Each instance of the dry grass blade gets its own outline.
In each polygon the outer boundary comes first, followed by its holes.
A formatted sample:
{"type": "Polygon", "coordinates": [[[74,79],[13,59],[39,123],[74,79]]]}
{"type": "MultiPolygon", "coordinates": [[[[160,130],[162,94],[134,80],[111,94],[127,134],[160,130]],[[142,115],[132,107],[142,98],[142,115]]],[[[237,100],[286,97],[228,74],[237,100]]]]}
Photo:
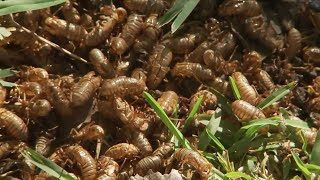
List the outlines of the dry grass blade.
{"type": "Polygon", "coordinates": [[[218,160],[223,167],[226,172],[231,172],[235,171],[234,163],[232,162],[230,162],[229,154],[228,151],[223,151],[221,155],[219,152],[217,153],[218,157],[218,160]]]}
{"type": "Polygon", "coordinates": [[[12,21],[17,27],[21,29],[42,41],[48,44],[54,48],[64,53],[65,53],[71,57],[76,60],[78,60],[84,63],[88,63],[88,61],[67,50],[52,42],[40,36],[33,32],[32,32],[28,29],[24,27],[18,23],[13,19],[12,15],[10,16],[12,21]]]}
{"type": "Polygon", "coordinates": [[[8,30],[8,29],[4,27],[0,27],[0,40],[2,40],[6,37],[8,37],[13,34],[8,30]]]}

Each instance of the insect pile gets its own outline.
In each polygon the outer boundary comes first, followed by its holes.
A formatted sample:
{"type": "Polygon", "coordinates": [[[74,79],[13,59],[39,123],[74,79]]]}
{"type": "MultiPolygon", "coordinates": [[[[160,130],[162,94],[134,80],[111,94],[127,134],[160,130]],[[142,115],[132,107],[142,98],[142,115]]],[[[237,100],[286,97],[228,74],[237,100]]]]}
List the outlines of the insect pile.
{"type": "Polygon", "coordinates": [[[0,40],[1,67],[12,69],[13,75],[4,79],[18,85],[11,87],[0,86],[0,167],[0,177],[27,179],[49,179],[55,177],[25,160],[21,153],[28,147],[59,165],[77,179],[130,179],[156,172],[167,175],[173,169],[178,169],[182,179],[210,179],[219,171],[226,173],[238,171],[244,174],[252,171],[239,162],[227,166],[218,165],[223,161],[239,161],[243,149],[246,153],[241,161],[250,162],[259,168],[249,176],[275,179],[302,176],[294,167],[289,167],[291,174],[284,174],[285,168],[275,163],[259,169],[268,162],[293,162],[290,152],[296,150],[303,161],[307,163],[310,157],[304,154],[312,149],[320,123],[320,81],[319,58],[320,2],[315,0],[305,2],[280,0],[201,0],[194,10],[173,35],[168,24],[161,26],[157,21],[180,2],[169,0],[126,0],[113,2],[98,0],[83,1],[67,0],[64,4],[39,10],[15,13],[10,16],[0,16],[0,23],[4,27],[13,29],[10,36],[0,40]],[[157,110],[150,107],[143,95],[144,91],[150,93],[190,145],[183,147],[163,121],[157,110]],[[240,135],[258,120],[264,120],[256,133],[248,143],[257,143],[245,147],[240,145],[242,141],[235,134],[240,135]],[[282,89],[289,83],[296,85],[286,96],[266,105],[277,91],[286,92],[282,89]],[[294,121],[308,123],[309,127],[295,131],[286,126],[294,121]],[[205,133],[218,139],[223,145],[217,147],[210,139],[206,146],[203,139],[205,133]],[[220,128],[214,129],[210,117],[216,117],[221,107],[220,128]],[[268,140],[279,146],[279,153],[275,154],[268,140]],[[258,149],[263,138],[267,149],[258,149]],[[293,133],[297,141],[293,147],[290,143],[293,133]],[[40,38],[60,46],[58,50],[40,38]],[[304,143],[309,146],[303,150],[297,151],[304,143]],[[252,140],[260,137],[260,142],[252,140]],[[274,122],[280,122],[276,127],[274,122]]]}

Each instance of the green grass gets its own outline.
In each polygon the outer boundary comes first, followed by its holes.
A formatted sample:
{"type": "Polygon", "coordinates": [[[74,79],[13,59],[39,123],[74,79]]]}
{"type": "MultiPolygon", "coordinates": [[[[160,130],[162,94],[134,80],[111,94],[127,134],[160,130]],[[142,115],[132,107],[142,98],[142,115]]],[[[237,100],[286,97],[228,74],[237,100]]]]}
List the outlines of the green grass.
{"type": "MultiPolygon", "coordinates": [[[[45,8],[57,5],[65,2],[67,0],[24,0],[26,1],[20,0],[8,0],[6,1],[0,1],[0,16],[6,15],[19,12],[36,10],[45,8]]],[[[14,83],[13,83],[2,80],[2,78],[8,77],[14,75],[14,73],[10,68],[8,69],[1,69],[0,72],[0,85],[6,87],[11,87],[18,86],[14,83]]],[[[1,27],[0,28],[0,38],[1,40],[11,35],[11,32],[6,29],[7,28],[1,27]]]]}
{"type": "Polygon", "coordinates": [[[201,95],[195,104],[191,111],[186,119],[186,122],[182,130],[182,133],[186,132],[186,131],[191,123],[195,115],[198,111],[199,107],[200,107],[203,100],[203,94],[202,97],[201,95]]]}
{"type": "MultiPolygon", "coordinates": [[[[281,162],[282,170],[281,174],[283,179],[300,179],[302,175],[308,180],[313,173],[320,175],[320,132],[317,132],[316,141],[312,148],[307,143],[306,138],[300,129],[310,129],[307,123],[303,120],[295,118],[294,120],[284,108],[280,108],[281,117],[279,116],[263,119],[256,119],[249,122],[238,128],[226,120],[224,116],[230,116],[235,117],[230,105],[230,101],[221,93],[212,87],[208,89],[218,97],[218,107],[212,116],[204,118],[206,125],[203,131],[199,132],[199,150],[203,150],[202,154],[216,167],[211,170],[213,174],[212,179],[256,179],[266,175],[267,164],[270,163],[269,155],[279,156],[277,150],[283,147],[284,142],[290,141],[290,150],[287,155],[289,156],[281,162]],[[271,132],[266,135],[260,135],[259,130],[266,125],[274,128],[281,127],[282,132],[271,132]],[[302,161],[298,154],[292,149],[301,149],[305,154],[310,155],[310,161],[306,163],[302,161]],[[245,171],[239,172],[236,170],[242,166],[245,171]],[[297,171],[301,171],[301,175],[293,176],[297,171]],[[299,142],[300,135],[303,142],[299,142]]],[[[155,111],[162,121],[174,136],[177,141],[179,146],[190,149],[196,150],[184,136],[192,121],[197,114],[204,97],[199,98],[187,117],[181,132],[166,114],[153,97],[148,93],[144,91],[144,96],[149,104],[155,111]]],[[[171,25],[171,32],[175,33],[197,5],[200,0],[177,0],[170,10],[165,13],[159,20],[160,25],[162,26],[173,21],[171,25]]],[[[30,0],[26,1],[18,0],[10,0],[6,1],[0,1],[0,15],[10,14],[17,12],[40,9],[56,5],[65,2],[65,0],[30,0]]],[[[25,158],[54,177],[65,180],[70,180],[74,178],[71,175],[56,164],[32,150],[28,148],[22,153],[25,158]]],[[[262,102],[256,107],[263,109],[273,104],[289,93],[298,83],[292,82],[284,86],[273,92],[262,102]]],[[[0,85],[10,87],[16,86],[16,84],[4,81],[3,79],[16,73],[10,69],[0,69],[0,85]]],[[[239,91],[232,77],[228,77],[235,99],[241,99],[239,91]]],[[[0,39],[12,35],[5,27],[0,30],[0,39]]]]}
{"type": "Polygon", "coordinates": [[[264,119],[259,119],[251,120],[251,121],[247,123],[248,124],[244,126],[240,129],[248,129],[255,126],[266,126],[264,125],[278,126],[279,124],[279,120],[281,120],[277,117],[273,117],[264,119]]]}
{"type": "Polygon", "coordinates": [[[179,130],[172,122],[161,107],[157,102],[149,93],[145,92],[143,94],[145,98],[148,103],[155,111],[162,121],[168,128],[175,137],[176,138],[177,138],[180,144],[184,147],[192,150],[190,142],[186,139],[185,139],[183,135],[179,130]]]}
{"type": "Polygon", "coordinates": [[[28,148],[22,152],[22,155],[29,161],[35,165],[39,168],[46,172],[52,176],[57,178],[61,180],[75,180],[71,175],[59,166],[47,158],[44,157],[35,151],[29,148],[28,148]]]}
{"type": "Polygon", "coordinates": [[[230,172],[226,174],[226,177],[233,179],[236,179],[243,178],[247,180],[251,180],[252,178],[248,175],[244,173],[240,172],[230,172]]]}
{"type": "MultiPolygon", "coordinates": [[[[309,154],[307,142],[301,130],[304,129],[310,129],[309,125],[304,121],[296,117],[292,118],[284,108],[279,108],[281,115],[264,119],[260,119],[252,120],[242,126],[238,131],[233,133],[233,138],[230,147],[227,148],[228,152],[231,152],[230,158],[238,161],[243,166],[241,159],[245,159],[248,157],[248,153],[253,153],[257,155],[264,153],[273,152],[277,154],[277,150],[283,146],[283,143],[289,140],[291,148],[299,148],[308,155],[309,154]],[[283,131],[278,134],[273,132],[263,136],[259,134],[259,130],[266,125],[274,128],[281,127],[283,131]],[[303,142],[301,144],[301,138],[303,142]]],[[[310,156],[310,163],[303,163],[299,157],[298,154],[293,151],[289,152],[293,157],[284,162],[282,174],[285,180],[290,177],[290,172],[300,170],[306,179],[310,179],[311,175],[311,172],[319,175],[320,169],[320,133],[318,132],[315,143],[310,156]],[[292,165],[294,162],[296,166],[292,165]]],[[[233,172],[228,164],[229,160],[224,160],[218,152],[218,159],[220,163],[214,162],[225,169],[225,176],[232,179],[240,178],[245,179],[255,179],[262,176],[253,172],[257,170],[254,164],[245,172],[233,172]]],[[[278,101],[290,92],[297,84],[296,82],[292,82],[284,86],[273,92],[261,103],[256,107],[263,109],[278,101]]],[[[233,115],[233,113],[230,107],[230,101],[222,94],[213,88],[208,88],[218,97],[219,105],[226,114],[233,115]]],[[[220,142],[213,134],[206,130],[201,135],[205,133],[220,149],[220,151],[223,151],[225,147],[223,141],[220,142]]],[[[266,153],[264,157],[260,162],[256,159],[254,163],[261,163],[260,171],[264,174],[267,172],[267,163],[269,156],[266,153]]],[[[238,89],[232,77],[228,77],[235,99],[240,99],[241,97],[238,89]]],[[[207,146],[198,146],[204,150],[205,150],[207,146]]],[[[217,126],[222,123],[219,120],[217,126]]],[[[296,175],[293,179],[298,177],[296,175]]]]}
{"type": "Polygon", "coordinates": [[[24,0],[26,1],[20,0],[9,0],[7,1],[0,1],[0,16],[18,12],[35,10],[40,9],[41,9],[57,5],[65,2],[67,0],[24,0]]]}
{"type": "MultiPolygon", "coordinates": [[[[202,121],[206,122],[206,126],[199,136],[199,150],[214,166],[212,173],[211,179],[220,179],[224,180],[231,179],[256,179],[262,176],[266,176],[268,167],[270,152],[277,157],[277,150],[295,134],[297,136],[296,132],[302,129],[309,129],[308,124],[305,122],[296,118],[293,121],[286,110],[282,107],[280,110],[282,116],[277,116],[264,119],[260,119],[252,120],[236,131],[232,130],[231,147],[225,143],[223,134],[225,129],[225,122],[222,118],[223,113],[223,109],[217,108],[212,116],[204,116],[202,121]],[[284,134],[269,133],[265,136],[259,134],[259,130],[265,125],[276,127],[283,126],[284,134]],[[236,171],[240,167],[244,167],[244,171],[240,172],[236,171]],[[211,149],[215,149],[214,153],[211,149]]],[[[318,132],[316,142],[312,150],[309,163],[304,163],[296,152],[292,150],[288,153],[293,157],[283,161],[282,177],[286,179],[296,179],[298,176],[291,177],[291,171],[300,171],[305,178],[309,179],[312,173],[319,174],[320,170],[319,162],[320,136],[318,132]]],[[[66,171],[48,159],[40,155],[31,149],[26,149],[23,153],[24,157],[33,163],[38,167],[51,175],[60,179],[69,180],[73,179],[66,171]]],[[[144,96],[146,100],[174,136],[178,142],[178,146],[190,149],[196,150],[184,136],[183,134],[175,125],[165,113],[161,107],[153,97],[148,93],[144,91],[144,96]]],[[[197,113],[203,99],[200,97],[197,101],[196,105],[191,109],[187,119],[192,120],[197,113]]],[[[291,149],[298,148],[303,149],[309,155],[307,143],[297,143],[293,140],[290,144],[291,149]]],[[[10,76],[12,72],[8,69],[1,74],[0,76],[10,76]]]]}
{"type": "MultiPolygon", "coordinates": [[[[249,172],[238,172],[235,170],[238,165],[233,163],[234,160],[244,159],[248,156],[247,152],[251,153],[260,154],[278,150],[287,139],[285,135],[281,136],[274,134],[270,134],[266,137],[259,134],[259,131],[263,126],[268,125],[273,127],[284,126],[286,130],[292,130],[296,132],[301,129],[309,128],[306,122],[298,119],[292,121],[289,115],[284,108],[280,109],[283,118],[278,116],[262,119],[252,120],[234,133],[233,143],[230,147],[226,148],[224,143],[218,139],[215,135],[222,127],[222,110],[218,107],[209,120],[202,120],[204,121],[208,121],[206,126],[199,138],[199,150],[202,150],[205,157],[215,165],[213,178],[220,179],[234,179],[238,178],[247,179],[255,179],[261,175],[259,173],[249,172]],[[213,154],[208,151],[208,147],[217,147],[217,152],[213,154]],[[230,157],[228,152],[231,152],[230,157]],[[219,168],[216,168],[217,164],[219,168]]],[[[160,118],[183,147],[194,149],[186,139],[177,127],[173,124],[169,118],[151,95],[144,91],[144,96],[151,107],[156,111],[160,118]]],[[[303,163],[297,154],[292,151],[291,154],[293,158],[289,162],[295,162],[297,166],[286,164],[284,164],[283,175],[287,177],[290,175],[290,171],[294,170],[296,166],[301,171],[306,178],[310,177],[312,172],[318,173],[320,168],[317,164],[307,163],[303,163]]],[[[265,153],[261,162],[256,159],[253,163],[261,163],[259,167],[259,172],[266,175],[267,164],[269,156],[265,153]]],[[[188,116],[189,119],[195,115],[201,103],[202,99],[200,97],[188,116]]],[[[312,155],[313,153],[314,162],[319,162],[318,157],[319,146],[316,142],[312,155]]],[[[300,145],[295,143],[290,143],[291,148],[296,148],[300,145]]],[[[317,137],[317,141],[319,144],[319,137],[317,137]]],[[[282,97],[284,93],[280,93],[282,97]]]]}
{"type": "Polygon", "coordinates": [[[320,166],[320,131],[318,131],[316,138],[315,143],[312,150],[310,159],[310,163],[314,165],[320,166]]]}
{"type": "Polygon", "coordinates": [[[219,126],[221,119],[221,109],[217,108],[215,112],[212,116],[204,131],[201,133],[199,141],[199,149],[203,151],[205,151],[209,144],[211,140],[222,150],[224,150],[225,149],[221,143],[214,135],[219,127],[219,126]]]}
{"type": "Polygon", "coordinates": [[[236,84],[234,78],[233,80],[232,76],[229,76],[229,80],[234,96],[237,100],[239,100],[241,99],[241,96],[236,84]]]}
{"type": "Polygon", "coordinates": [[[14,70],[13,72],[11,68],[6,68],[8,69],[0,69],[0,78],[4,78],[9,77],[15,75],[15,74],[14,70]]]}
{"type": "MultiPolygon", "coordinates": [[[[148,103],[156,112],[162,121],[168,128],[178,141],[180,145],[181,145],[185,148],[192,149],[196,150],[190,143],[183,135],[180,131],[172,122],[161,107],[157,102],[148,92],[144,92],[143,94],[145,98],[148,103]]],[[[210,178],[217,179],[226,179],[226,178],[222,172],[215,168],[213,168],[212,171],[213,176],[210,178]]],[[[210,160],[213,156],[204,152],[205,153],[202,153],[206,158],[210,160]]],[[[196,104],[201,104],[201,96],[200,99],[198,99],[196,104]]],[[[194,105],[197,107],[192,109],[195,111],[196,111],[200,105],[194,105]]],[[[192,113],[191,113],[188,115],[193,117],[192,113]]]]}
{"type": "Polygon", "coordinates": [[[17,86],[17,84],[9,82],[3,80],[3,78],[9,77],[15,75],[15,74],[14,70],[13,72],[11,68],[6,68],[8,69],[0,69],[0,85],[6,87],[12,87],[17,86]]]}
{"type": "Polygon", "coordinates": [[[289,93],[297,84],[297,82],[292,82],[288,84],[271,93],[265,100],[258,105],[258,108],[263,109],[269,106],[275,102],[276,102],[289,93]]]}
{"type": "Polygon", "coordinates": [[[162,26],[171,22],[172,20],[173,22],[171,26],[171,32],[173,33],[177,31],[178,29],[190,14],[200,1],[201,0],[177,0],[173,6],[161,17],[160,17],[158,21],[160,25],[161,26],[162,26]]]}
{"type": "Polygon", "coordinates": [[[214,88],[213,87],[209,87],[209,90],[214,94],[217,96],[217,102],[219,106],[222,110],[223,111],[232,116],[235,116],[233,112],[232,113],[231,105],[230,101],[220,92],[214,88]]]}
{"type": "Polygon", "coordinates": [[[293,151],[291,151],[292,157],[293,155],[294,160],[296,163],[300,171],[302,172],[306,179],[311,179],[311,173],[306,166],[299,157],[297,153],[293,151]]]}

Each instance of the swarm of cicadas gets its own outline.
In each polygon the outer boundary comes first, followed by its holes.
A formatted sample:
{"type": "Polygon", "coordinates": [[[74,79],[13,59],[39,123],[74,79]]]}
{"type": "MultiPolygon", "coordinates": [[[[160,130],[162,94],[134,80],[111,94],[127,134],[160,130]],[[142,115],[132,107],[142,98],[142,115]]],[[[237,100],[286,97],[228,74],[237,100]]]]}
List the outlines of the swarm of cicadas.
{"type": "MultiPolygon", "coordinates": [[[[217,106],[221,108],[221,95],[230,100],[229,114],[222,114],[222,118],[238,128],[247,124],[256,119],[264,119],[281,115],[280,107],[286,109],[291,116],[309,120],[313,127],[296,133],[304,133],[307,144],[313,146],[320,123],[320,51],[318,35],[320,28],[320,2],[313,0],[303,2],[295,1],[263,2],[256,0],[225,0],[221,1],[201,0],[193,12],[175,33],[171,33],[167,25],[160,26],[158,19],[174,5],[173,0],[126,0],[113,2],[94,0],[87,1],[67,0],[64,4],[50,8],[13,14],[12,18],[5,16],[0,18],[1,25],[9,28],[12,34],[0,41],[1,66],[12,67],[14,75],[3,79],[18,85],[11,87],[0,87],[0,165],[5,164],[0,174],[6,174],[10,178],[33,179],[51,179],[51,174],[38,170],[19,154],[28,146],[62,167],[76,179],[128,179],[134,175],[145,176],[152,172],[168,173],[173,168],[178,170],[183,179],[208,179],[212,177],[213,164],[198,150],[200,133],[205,130],[205,121],[215,114],[217,106]],[[182,132],[192,145],[193,149],[175,147],[172,142],[173,135],[160,119],[155,110],[150,107],[143,97],[143,91],[150,92],[164,112],[182,132]],[[295,80],[297,87],[285,97],[265,108],[259,107],[272,92],[295,80]],[[188,116],[201,96],[202,100],[192,122],[188,128],[184,128],[188,116]],[[228,77],[232,77],[239,92],[239,100],[234,96],[228,77]],[[87,63],[70,60],[69,56],[80,57],[87,63]],[[55,44],[54,48],[49,44],[36,37],[42,37],[55,44]],[[30,33],[18,27],[11,28],[17,23],[31,31],[30,33]],[[22,168],[16,172],[15,167],[22,168]]],[[[264,125],[259,131],[259,136],[281,131],[264,125]]]]}

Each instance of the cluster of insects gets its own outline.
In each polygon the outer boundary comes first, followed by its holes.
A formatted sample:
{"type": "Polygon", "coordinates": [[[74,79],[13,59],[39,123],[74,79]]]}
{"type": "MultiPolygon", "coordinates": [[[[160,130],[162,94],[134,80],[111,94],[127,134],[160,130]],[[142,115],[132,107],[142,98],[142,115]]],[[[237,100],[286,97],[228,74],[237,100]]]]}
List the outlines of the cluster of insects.
{"type": "MultiPolygon", "coordinates": [[[[86,1],[68,0],[64,4],[50,8],[13,14],[12,18],[4,16],[0,19],[1,26],[9,27],[17,23],[89,62],[73,61],[66,55],[56,50],[35,36],[17,27],[10,36],[0,41],[1,67],[13,67],[15,75],[4,80],[16,83],[16,87],[0,87],[0,164],[6,164],[6,168],[0,169],[0,177],[8,177],[24,179],[51,179],[51,175],[27,162],[20,154],[25,148],[29,147],[56,163],[78,179],[127,179],[136,175],[144,176],[151,172],[169,173],[173,169],[178,169],[183,179],[207,179],[212,175],[213,165],[196,150],[175,147],[171,142],[172,135],[156,113],[144,99],[142,92],[146,91],[153,95],[168,117],[173,119],[179,129],[183,127],[188,114],[202,95],[203,99],[197,114],[212,115],[219,106],[217,94],[209,90],[213,88],[230,100],[230,109],[236,117],[222,116],[238,127],[254,119],[261,119],[280,115],[280,107],[286,108],[290,115],[309,120],[315,129],[320,127],[320,89],[319,62],[320,52],[318,35],[320,28],[320,3],[314,0],[304,3],[297,1],[231,0],[201,0],[184,24],[172,35],[167,25],[160,27],[157,20],[175,3],[171,0],[126,0],[113,2],[94,0],[86,1]],[[287,96],[271,106],[262,110],[258,107],[272,92],[292,81],[297,81],[297,87],[287,96]],[[239,91],[241,98],[236,100],[227,77],[232,77],[239,91]],[[314,29],[311,33],[305,30],[314,29]]],[[[188,130],[183,132],[186,138],[198,138],[205,127],[195,117],[188,130]]],[[[313,145],[317,131],[313,129],[304,133],[309,144],[313,145]]],[[[272,130],[267,125],[260,130],[261,135],[265,135],[272,130]]],[[[192,141],[193,147],[198,148],[198,141],[192,141]]]]}

